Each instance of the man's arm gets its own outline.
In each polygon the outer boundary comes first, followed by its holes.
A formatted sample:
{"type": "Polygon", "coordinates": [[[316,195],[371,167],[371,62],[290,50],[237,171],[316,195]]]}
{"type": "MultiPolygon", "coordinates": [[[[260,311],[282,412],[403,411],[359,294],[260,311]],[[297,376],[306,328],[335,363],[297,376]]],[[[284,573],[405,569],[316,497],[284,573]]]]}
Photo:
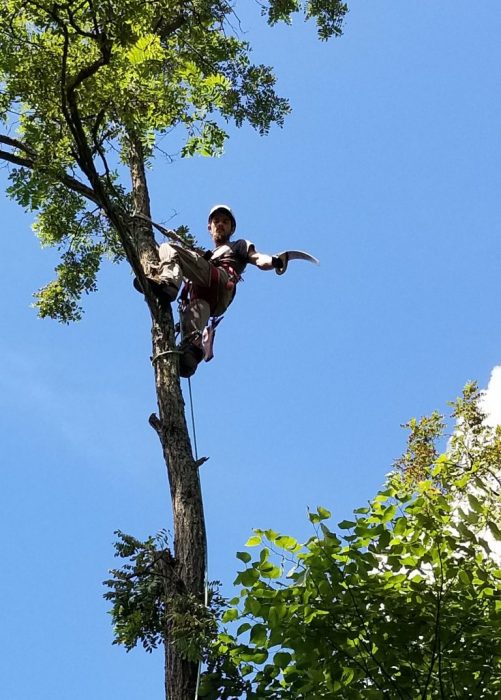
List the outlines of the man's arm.
{"type": "Polygon", "coordinates": [[[284,262],[280,256],[274,256],[262,253],[256,250],[254,244],[247,241],[247,262],[256,266],[263,271],[273,270],[274,268],[279,275],[281,270],[284,266],[284,262]]]}
{"type": "Polygon", "coordinates": [[[279,266],[277,263],[278,259],[276,257],[256,251],[254,247],[249,250],[248,259],[249,263],[255,265],[260,269],[264,271],[270,270],[274,269],[279,266]]]}

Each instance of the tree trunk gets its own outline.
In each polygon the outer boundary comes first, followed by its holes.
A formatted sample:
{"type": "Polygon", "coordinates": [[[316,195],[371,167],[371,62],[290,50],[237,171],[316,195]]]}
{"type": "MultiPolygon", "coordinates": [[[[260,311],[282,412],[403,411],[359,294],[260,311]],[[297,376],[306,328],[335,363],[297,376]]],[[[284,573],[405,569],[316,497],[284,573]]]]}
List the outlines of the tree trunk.
{"type": "MultiPolygon", "coordinates": [[[[146,298],[152,317],[152,353],[159,417],[151,416],[150,421],[159,436],[167,469],[172,504],[174,533],[174,558],[169,576],[165,578],[167,597],[184,593],[193,595],[203,601],[206,557],[206,536],[201,489],[197,464],[194,459],[185,417],[184,405],[179,378],[173,318],[171,308],[163,308],[148,294],[146,298]]],[[[171,631],[168,624],[164,634],[165,654],[165,691],[167,700],[195,700],[199,664],[184,660],[172,642],[171,631]]],[[[150,218],[150,204],[144,168],[144,158],[140,142],[132,138],[130,166],[135,211],[150,218]]],[[[145,221],[135,220],[133,233],[134,243],[144,271],[158,261],[151,226],[145,221]]]]}
{"type": "MultiPolygon", "coordinates": [[[[172,353],[174,342],[171,313],[167,310],[160,322],[153,321],[152,333],[153,359],[159,414],[159,421],[155,421],[155,426],[161,442],[169,480],[174,522],[174,564],[178,590],[171,590],[169,594],[184,593],[192,594],[203,600],[204,590],[206,551],[206,537],[202,498],[198,467],[193,457],[185,416],[183,399],[178,376],[177,355],[172,353]]],[[[199,664],[184,661],[172,643],[170,631],[167,627],[165,634],[166,675],[165,680],[166,699],[171,700],[195,700],[199,664]]]]}

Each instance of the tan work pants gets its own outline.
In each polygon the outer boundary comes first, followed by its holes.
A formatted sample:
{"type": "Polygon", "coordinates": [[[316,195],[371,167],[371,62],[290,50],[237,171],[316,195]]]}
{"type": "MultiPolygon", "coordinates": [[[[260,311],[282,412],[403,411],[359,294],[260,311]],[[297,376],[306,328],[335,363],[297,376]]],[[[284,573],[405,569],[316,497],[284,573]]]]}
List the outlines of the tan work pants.
{"type": "MultiPolygon", "coordinates": [[[[159,273],[160,280],[174,285],[179,288],[183,277],[204,289],[211,286],[213,265],[199,254],[175,244],[164,243],[159,246],[159,256],[160,260],[159,273]]],[[[189,301],[188,305],[181,317],[182,328],[184,337],[194,334],[202,333],[210,318],[211,312],[209,303],[203,299],[194,299],[189,301]]],[[[220,315],[226,311],[234,296],[234,289],[228,287],[229,275],[223,268],[218,267],[218,276],[217,305],[212,311],[212,315],[220,315]]]]}

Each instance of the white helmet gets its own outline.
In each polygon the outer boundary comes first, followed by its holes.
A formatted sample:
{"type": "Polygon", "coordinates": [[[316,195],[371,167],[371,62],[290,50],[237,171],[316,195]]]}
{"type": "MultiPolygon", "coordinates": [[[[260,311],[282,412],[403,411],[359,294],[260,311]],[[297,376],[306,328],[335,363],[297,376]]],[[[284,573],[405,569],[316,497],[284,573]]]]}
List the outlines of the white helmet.
{"type": "Polygon", "coordinates": [[[228,205],[222,204],[218,204],[213,206],[210,211],[208,217],[208,222],[210,223],[212,216],[218,211],[224,211],[229,215],[232,220],[233,224],[233,229],[237,228],[236,227],[236,218],[232,210],[228,205]]]}

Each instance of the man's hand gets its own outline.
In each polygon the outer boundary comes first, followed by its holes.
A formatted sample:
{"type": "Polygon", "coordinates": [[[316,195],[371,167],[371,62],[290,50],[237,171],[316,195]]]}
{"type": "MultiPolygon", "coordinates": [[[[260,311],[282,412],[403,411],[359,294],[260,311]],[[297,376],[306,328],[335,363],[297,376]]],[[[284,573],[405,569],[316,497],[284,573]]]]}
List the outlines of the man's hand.
{"type": "Polygon", "coordinates": [[[249,263],[256,265],[260,269],[264,271],[271,270],[275,268],[273,261],[273,257],[270,255],[260,253],[254,250],[253,252],[249,254],[249,263]]]}

